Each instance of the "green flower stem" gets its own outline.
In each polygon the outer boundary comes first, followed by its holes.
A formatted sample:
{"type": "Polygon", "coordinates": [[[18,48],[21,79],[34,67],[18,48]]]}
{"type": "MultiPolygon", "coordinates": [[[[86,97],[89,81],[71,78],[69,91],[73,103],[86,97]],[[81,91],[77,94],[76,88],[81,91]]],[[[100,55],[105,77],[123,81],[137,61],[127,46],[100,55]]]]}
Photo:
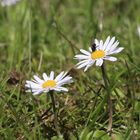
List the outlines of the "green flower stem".
{"type": "Polygon", "coordinates": [[[103,63],[102,67],[101,65],[102,74],[104,82],[108,97],[107,96],[108,101],[108,105],[109,119],[108,129],[107,130],[110,134],[111,136],[112,130],[112,124],[113,122],[112,113],[113,115],[112,110],[112,106],[111,93],[109,86],[109,84],[106,72],[105,68],[105,64],[103,63]]]}
{"type": "Polygon", "coordinates": [[[49,93],[51,98],[52,104],[54,115],[54,125],[58,135],[59,137],[61,135],[59,130],[58,123],[58,119],[57,112],[55,104],[54,95],[53,91],[49,91],[51,92],[49,93]]]}

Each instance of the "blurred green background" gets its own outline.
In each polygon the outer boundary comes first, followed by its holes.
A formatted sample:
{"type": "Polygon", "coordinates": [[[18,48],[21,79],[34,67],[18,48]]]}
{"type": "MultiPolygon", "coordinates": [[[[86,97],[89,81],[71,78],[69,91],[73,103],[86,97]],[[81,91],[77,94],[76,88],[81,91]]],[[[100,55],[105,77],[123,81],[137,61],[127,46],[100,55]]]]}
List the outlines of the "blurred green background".
{"type": "Polygon", "coordinates": [[[51,0],[21,0],[15,5],[4,7],[0,6],[0,68],[1,72],[0,77],[0,137],[1,140],[27,139],[32,140],[52,139],[89,140],[136,140],[140,139],[140,50],[140,38],[137,29],[140,24],[140,0],[51,0]],[[107,104],[105,103],[99,106],[105,94],[105,90],[103,86],[101,71],[99,67],[92,67],[85,73],[81,70],[74,69],[77,62],[72,58],[78,53],[80,48],[88,49],[94,38],[105,40],[108,35],[113,36],[120,42],[120,46],[125,48],[122,53],[117,56],[119,60],[116,63],[106,62],[107,72],[111,83],[110,88],[112,92],[113,108],[113,137],[108,136],[107,131],[108,119],[107,104]],[[53,122],[53,117],[51,107],[51,103],[48,97],[46,102],[46,94],[33,97],[31,93],[26,93],[24,86],[26,79],[31,79],[33,74],[37,74],[41,77],[43,72],[49,73],[53,69],[57,74],[63,70],[67,71],[74,77],[74,82],[69,88],[70,90],[68,94],[55,94],[56,101],[59,119],[59,125],[62,136],[57,137],[53,122]],[[46,112],[45,116],[41,116],[46,112]]]}

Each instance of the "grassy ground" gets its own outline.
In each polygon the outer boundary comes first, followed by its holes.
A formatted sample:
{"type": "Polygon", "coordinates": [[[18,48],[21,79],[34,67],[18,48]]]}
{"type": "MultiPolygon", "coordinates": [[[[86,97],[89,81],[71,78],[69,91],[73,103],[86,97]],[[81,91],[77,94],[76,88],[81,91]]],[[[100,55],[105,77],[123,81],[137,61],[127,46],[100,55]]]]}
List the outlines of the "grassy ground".
{"type": "Polygon", "coordinates": [[[140,25],[140,0],[66,0],[29,0],[21,0],[17,5],[9,7],[0,7],[0,71],[1,69],[0,79],[0,140],[41,140],[46,139],[59,140],[63,139],[78,140],[76,139],[85,140],[140,140],[140,58],[139,44],[140,40],[137,31],[137,26],[140,25]],[[93,66],[85,73],[81,70],[74,69],[77,62],[72,58],[78,53],[80,48],[87,49],[94,37],[105,40],[108,35],[116,37],[124,48],[123,52],[118,55],[119,60],[113,63],[108,61],[106,63],[107,74],[110,80],[110,89],[112,94],[113,108],[113,131],[112,136],[107,135],[108,120],[107,101],[103,102],[106,93],[100,67],[93,66]],[[56,131],[53,122],[53,116],[52,105],[48,96],[45,94],[33,97],[31,93],[26,93],[24,86],[26,79],[31,79],[34,74],[38,74],[41,78],[43,72],[49,73],[53,69],[57,74],[63,70],[68,71],[74,79],[74,83],[69,86],[69,91],[67,94],[55,93],[55,97],[58,113],[58,122],[61,136],[57,137],[56,131]]]}

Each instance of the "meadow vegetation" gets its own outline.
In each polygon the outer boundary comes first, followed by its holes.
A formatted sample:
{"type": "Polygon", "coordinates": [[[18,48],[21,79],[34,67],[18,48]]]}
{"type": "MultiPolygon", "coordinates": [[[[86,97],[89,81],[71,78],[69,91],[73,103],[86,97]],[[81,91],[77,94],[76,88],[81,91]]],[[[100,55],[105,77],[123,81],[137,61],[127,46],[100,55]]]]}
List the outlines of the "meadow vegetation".
{"type": "Polygon", "coordinates": [[[140,24],[140,0],[21,0],[15,5],[4,7],[0,6],[0,68],[1,72],[0,77],[0,140],[49,140],[140,140],[140,43],[140,36],[138,35],[137,28],[140,24]],[[76,69],[75,64],[78,62],[72,58],[78,53],[80,48],[87,49],[95,38],[101,39],[105,40],[108,35],[113,36],[120,42],[119,46],[123,46],[124,50],[117,55],[118,61],[115,62],[105,61],[107,74],[109,78],[111,97],[113,105],[113,124],[111,137],[107,131],[109,118],[108,113],[108,105],[107,100],[103,100],[106,94],[106,91],[100,67],[93,66],[86,72],[76,69]],[[58,136],[54,125],[54,118],[51,100],[47,93],[43,93],[38,96],[34,96],[30,93],[25,92],[25,81],[31,79],[35,73],[41,78],[43,72],[49,74],[51,70],[55,71],[55,74],[59,74],[63,70],[68,72],[73,78],[73,83],[67,86],[70,92],[66,93],[56,92],[54,94],[58,117],[58,125],[61,135],[58,136]]]}

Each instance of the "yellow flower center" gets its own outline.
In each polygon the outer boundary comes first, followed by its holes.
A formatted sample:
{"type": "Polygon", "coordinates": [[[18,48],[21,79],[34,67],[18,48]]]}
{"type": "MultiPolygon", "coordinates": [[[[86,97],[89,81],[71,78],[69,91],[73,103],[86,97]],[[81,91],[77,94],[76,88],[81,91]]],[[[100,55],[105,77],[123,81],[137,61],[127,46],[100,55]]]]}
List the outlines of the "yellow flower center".
{"type": "Polygon", "coordinates": [[[51,87],[51,88],[56,86],[56,82],[53,80],[49,80],[45,82],[42,84],[43,89],[44,88],[46,88],[51,87]]]}
{"type": "Polygon", "coordinates": [[[96,59],[103,58],[105,56],[105,52],[102,50],[97,50],[93,52],[92,51],[91,57],[92,59],[96,59]]]}

